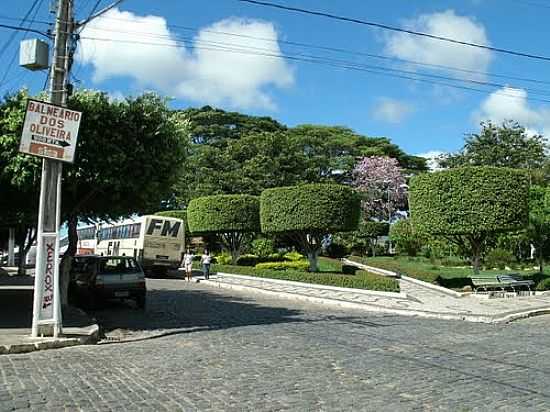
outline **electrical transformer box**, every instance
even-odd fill
[[[49,65],[49,44],[38,39],[28,39],[20,42],[20,55],[19,62],[20,66],[24,67],[30,70],[40,70],[47,69]]]

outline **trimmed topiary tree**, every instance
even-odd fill
[[[389,235],[389,224],[385,222],[366,221],[359,224],[359,230],[357,231],[358,237],[366,238],[371,249],[371,253],[373,257],[376,256],[376,249],[377,241],[378,237],[385,236]]]
[[[391,225],[389,232],[390,240],[395,243],[399,253],[405,253],[409,256],[416,256],[421,249],[425,239],[415,231],[409,219],[402,219]]]
[[[488,235],[515,230],[526,227],[529,215],[529,183],[527,173],[522,170],[482,166],[457,168],[439,172],[420,175],[411,180],[409,201],[412,224],[418,232],[442,236],[455,243],[463,250],[470,254],[475,274],[479,272],[480,262]]]
[[[231,253],[232,263],[236,264],[241,252],[241,246],[246,238],[260,231],[259,210],[259,198],[255,196],[239,194],[235,195],[218,195],[202,197],[191,200],[187,209],[187,218],[190,231],[195,234],[217,234],[224,247]]]
[[[262,231],[266,233],[287,235],[301,246],[303,251],[307,254],[311,272],[319,271],[317,262],[321,249],[321,242],[324,236],[330,233],[352,231],[356,229],[359,221],[360,211],[360,198],[354,190],[348,187],[334,184],[308,184],[298,186],[269,189],[263,191],[260,200],[260,217]]]

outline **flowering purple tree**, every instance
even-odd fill
[[[385,221],[390,222],[396,211],[406,206],[407,186],[403,172],[397,160],[393,158],[377,156],[363,158],[358,162],[353,171],[353,184],[362,194],[362,207],[365,221],[373,219],[380,221]]]

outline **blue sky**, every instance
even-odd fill
[[[477,123],[484,118],[499,121],[507,118],[518,120],[534,133],[550,133],[550,104],[530,99],[537,98],[550,101],[550,63],[433,41],[318,17],[275,10],[231,0],[153,2],[145,0],[125,0],[118,9],[89,25],[83,32],[78,56],[73,72],[82,87],[106,90],[115,97],[138,94],[144,90],[155,90],[172,97],[172,107],[179,108],[209,104],[226,109],[271,116],[288,125],[307,123],[347,126],[367,136],[387,136],[410,153],[457,150],[462,144],[464,134],[478,130]],[[550,1],[542,0],[398,0],[378,1],[278,0],[286,5],[323,11],[446,36],[550,57],[550,28],[547,23],[550,13]],[[345,54],[292,46],[285,42],[299,42],[496,74],[513,75],[549,83],[528,82],[370,58],[356,54]],[[499,83],[513,88],[490,87],[440,80],[485,90],[481,93],[386,76],[393,70],[407,70],[409,77],[424,74]],[[26,85],[36,92],[43,87],[45,75],[12,66],[0,88],[2,94]],[[339,67],[294,61],[272,55],[315,56],[339,60],[338,65],[376,65],[385,75],[349,70]],[[19,0],[4,7],[0,17],[22,17],[32,4],[32,0]],[[81,19],[88,14],[95,0],[76,0],[77,15]],[[0,77],[17,49],[15,40],[1,56],[3,62]],[[52,20],[44,0],[36,19]],[[5,44],[11,31],[0,30],[0,48]],[[18,24],[4,19],[0,23]],[[47,28],[39,23],[34,28]]]

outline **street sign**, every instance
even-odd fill
[[[20,147],[20,152],[51,159],[73,163],[74,157],[81,117],[82,113],[49,103],[30,99],[28,100]]]

